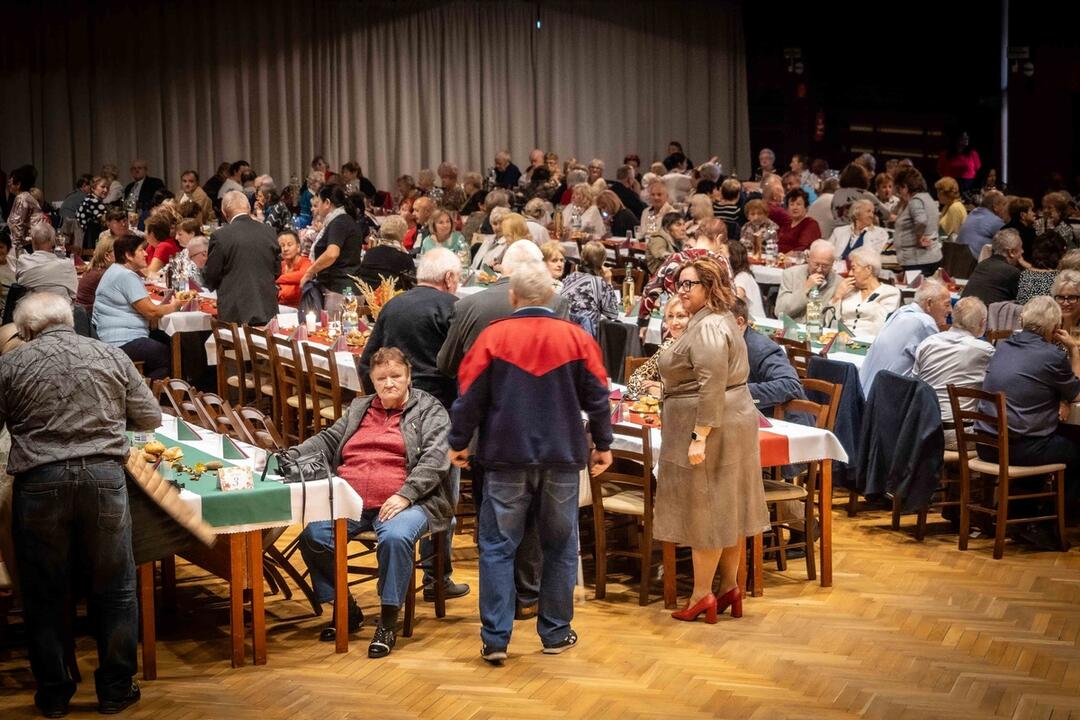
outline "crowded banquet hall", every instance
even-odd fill
[[[0,717],[259,718],[1066,718],[1080,715],[1080,64],[1076,9],[1056,4],[912,2],[842,15],[819,6],[719,0],[329,0],[240,3],[8,3],[0,23],[0,682]]]

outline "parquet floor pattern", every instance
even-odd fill
[[[517,623],[509,661],[504,668],[490,668],[479,659],[475,548],[459,535],[456,578],[473,584],[473,595],[449,602],[447,619],[435,620],[430,605],[419,604],[415,637],[401,640],[391,657],[377,661],[366,658],[371,627],[354,636],[349,655],[338,655],[314,638],[325,619],[312,618],[301,601],[267,597],[269,665],[229,669],[226,613],[207,608],[216,595],[224,597],[224,584],[207,580],[198,569],[180,564],[180,612],[174,621],[161,620],[158,681],[143,684],[143,701],[125,715],[166,720],[213,718],[243,720],[379,718],[471,718],[871,718],[892,719],[1080,718],[1080,549],[1063,554],[1035,552],[1010,544],[1002,561],[991,560],[990,541],[975,539],[969,552],[957,552],[954,535],[942,531],[918,545],[908,533],[890,531],[886,513],[868,512],[853,520],[837,512],[835,519],[835,588],[805,582],[805,567],[797,560],[786,573],[766,572],[766,596],[748,600],[744,619],[723,618],[716,626],[671,621],[659,600],[644,609],[637,605],[635,588],[610,585],[606,601],[592,601],[590,589],[575,609],[580,646],[560,656],[543,656],[531,623]],[[0,718],[33,717],[31,680],[21,648],[0,654]],[[92,669],[97,661],[92,642],[83,637],[77,647],[83,678],[72,718],[93,712]],[[365,585],[359,600],[375,614],[374,587]]]

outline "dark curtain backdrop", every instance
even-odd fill
[[[221,161],[243,158],[284,185],[292,173],[302,177],[313,154],[325,154],[333,167],[355,158],[380,188],[389,189],[396,175],[451,160],[463,170],[487,168],[497,150],[508,149],[523,169],[530,149],[537,146],[585,161],[596,156],[606,161],[609,176],[626,152],[637,152],[645,162],[660,158],[669,139],[680,139],[695,163],[717,154],[726,166],[750,168],[746,77],[740,7],[722,2],[539,2],[464,0],[443,3],[370,1],[213,3],[31,3],[6,9],[0,32],[0,91],[3,98],[0,169],[33,162],[48,198],[62,198],[79,172],[97,172],[104,163],[116,163],[126,183],[128,161],[140,156],[175,190],[182,170],[196,168],[204,180]]]

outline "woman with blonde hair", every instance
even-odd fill
[[[544,263],[552,277],[554,289],[556,293],[561,293],[563,286],[562,280],[565,270],[565,257],[562,245],[559,241],[551,240],[541,245],[540,248]]]
[[[421,244],[419,255],[422,255],[437,247],[442,247],[448,249],[460,258],[463,267],[469,267],[471,256],[469,246],[461,232],[455,231],[452,217],[448,211],[441,209],[436,209],[428,222],[428,232]]]
[[[562,212],[563,218],[563,227],[573,232],[579,231],[595,237],[603,237],[606,230],[604,220],[595,202],[591,187],[583,182],[574,186],[571,191],[570,203],[565,206]]]
[[[78,284],[75,303],[84,307],[89,315],[92,314],[95,294],[98,285],[105,272],[114,262],[113,248],[115,239],[110,235],[106,234],[97,242],[89,268],[81,277]]]
[[[939,179],[934,185],[937,195],[940,212],[939,226],[942,232],[948,235],[956,235],[967,216],[967,211],[960,199],[960,190],[956,179],[947,176]]]
[[[514,243],[521,240],[532,240],[525,218],[520,213],[508,212],[504,214],[500,213],[501,217],[498,222],[498,236],[485,241],[474,254],[471,267],[475,270],[479,270],[488,274],[495,274],[500,272],[502,258],[507,248]],[[499,208],[492,211],[494,216]]]
[[[703,193],[696,193],[690,197],[689,204],[689,213],[690,223],[687,228],[687,234],[693,238],[697,236],[702,221],[713,216],[713,209],[711,197]]]
[[[102,166],[100,175],[108,182],[108,190],[102,201],[107,205],[118,203],[123,197],[123,184],[118,181],[119,172],[117,166],[113,164],[106,164]]]
[[[758,414],[747,386],[749,369],[746,345],[731,310],[736,297],[726,259],[704,256],[682,266],[676,285],[678,296],[691,319],[683,335],[658,356],[658,365],[663,387],[662,437],[654,514],[654,538],[692,547],[695,585],[686,608],[671,615],[677,620],[692,621],[704,613],[706,622],[713,623],[730,606],[733,618],[742,617],[742,597],[736,578],[739,561],[745,551],[745,539],[769,528],[769,515],[764,499],[758,444]],[[718,599],[711,589],[719,566],[721,595]]]

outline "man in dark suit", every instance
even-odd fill
[[[622,165],[617,169],[616,180],[609,183],[612,190],[619,198],[623,205],[639,219],[646,206],[638,194],[633,188],[635,175],[633,167],[629,165]]]
[[[997,231],[992,240],[992,255],[976,265],[970,276],[961,297],[978,297],[987,307],[996,302],[1015,301],[1017,297],[1019,280],[1022,271],[1019,265],[1023,252],[1021,235],[1014,229],[1009,228]]]
[[[157,191],[166,187],[161,179],[148,176],[148,166],[145,160],[138,159],[133,161],[130,170],[132,181],[124,189],[125,206],[129,197],[134,195],[136,209],[142,216],[150,209],[152,199]]]
[[[448,377],[455,378],[464,355],[472,346],[481,332],[496,320],[509,317],[515,312],[509,296],[511,275],[518,266],[529,260],[543,259],[538,248],[533,242],[518,242],[506,250],[502,263],[503,277],[486,290],[463,298],[456,303],[447,336],[438,355],[438,370]],[[515,579],[517,590],[517,618],[523,619],[535,616],[540,590],[541,555],[539,533],[534,520],[526,523],[524,538],[518,548],[515,565]],[[482,503],[483,469],[478,462],[472,462],[474,503],[478,509]],[[555,294],[548,304],[556,316],[563,319],[569,319],[569,305],[565,298]]]
[[[281,271],[280,249],[275,233],[271,227],[255,220],[249,214],[250,205],[243,192],[231,191],[223,197],[222,208],[227,224],[212,235],[203,277],[207,286],[218,291],[218,318],[223,321],[253,325],[264,325],[277,314],[278,289],[275,282]]]

